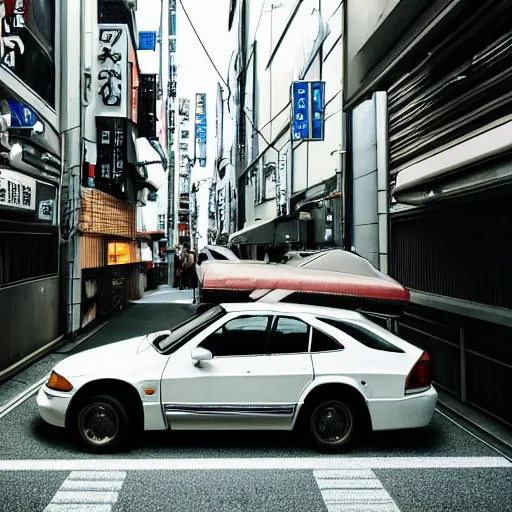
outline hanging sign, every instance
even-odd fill
[[[202,93],[197,93],[196,96],[195,137],[195,156],[201,167],[206,167],[206,147],[207,137],[206,104],[206,94]]]
[[[20,210],[35,211],[36,195],[36,181],[33,179],[18,172],[7,169],[0,169],[0,207],[10,208]]]
[[[292,130],[292,140],[297,141],[303,140],[316,141],[320,141],[324,139],[324,120],[325,98],[325,82],[317,82],[299,81],[293,83],[291,88],[292,120],[291,128]]]

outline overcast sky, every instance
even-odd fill
[[[178,71],[178,97],[189,98],[191,102],[191,116],[190,131],[193,144],[193,119],[196,93],[205,93],[207,108],[207,166],[201,169],[197,163],[192,173],[192,180],[196,181],[206,178],[212,177],[215,168],[216,134],[216,106],[217,84],[220,80],[197,38],[178,0],[177,5],[177,49]],[[181,0],[199,36],[215,64],[225,79],[231,54],[234,48],[232,42],[233,34],[228,33],[227,27],[229,0]],[[201,189],[197,197],[199,210],[198,230],[202,238],[198,242],[199,248],[206,244],[206,240],[208,224],[208,189]],[[193,155],[193,147],[188,149]]]
[[[196,93],[205,93],[207,97],[207,165],[204,169],[196,165],[192,173],[192,180],[196,181],[206,178],[212,177],[214,171],[216,143],[215,139],[216,119],[216,105],[217,83],[220,79],[200,44],[182,8],[179,0],[177,0],[177,29],[178,97],[187,98],[191,100],[191,121],[188,128],[191,135],[189,152],[193,156],[193,124]],[[229,0],[181,0],[198,34],[212,59],[224,78],[226,79],[229,62],[236,40],[236,33],[227,31]],[[140,1],[137,16],[138,30],[158,30],[160,19],[160,0],[144,0],[144,8]],[[208,193],[205,189],[198,198],[201,209],[201,213],[198,227],[202,237],[201,246],[205,243],[208,222],[207,215]],[[149,54],[143,55],[140,63],[142,72],[158,72],[157,59]]]

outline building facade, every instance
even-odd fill
[[[231,100],[235,105],[235,143],[230,155],[221,155],[218,172],[230,171],[230,164],[235,168],[227,193],[218,202],[219,206],[236,204],[236,230],[232,230],[231,218],[218,229],[229,233],[229,243],[238,247],[243,257],[263,258],[266,249],[270,246],[317,248],[341,245],[340,224],[342,156],[344,152],[342,99],[343,1],[321,2],[317,0],[285,1],[278,4],[260,1],[250,2],[241,0],[231,3],[229,17],[230,28],[237,31],[237,43],[230,70],[231,83],[224,106],[225,115]],[[325,107],[322,112],[325,125],[323,141],[294,140],[291,127],[291,89],[293,83],[301,80],[325,83]],[[219,211],[218,216],[226,219],[226,214]]]
[[[96,2],[82,4],[81,11],[69,11],[66,23],[66,34],[69,46],[81,59],[71,64],[63,79],[67,81],[68,103],[74,125],[66,134],[66,158],[63,181],[64,185],[62,208],[65,237],[63,241],[63,266],[65,277],[66,332],[73,333],[105,315],[124,307],[129,300],[140,298],[145,288],[145,268],[141,261],[141,245],[153,241],[147,229],[137,230],[137,210],[157,200],[159,189],[167,183],[167,158],[159,137],[158,120],[162,121],[161,108],[161,83],[159,70],[143,70],[139,61],[141,54],[156,43],[157,35],[147,31],[139,33],[137,26],[137,2],[117,0],[100,0]],[[161,2],[154,2],[160,12]]]
[[[33,4],[0,1],[0,266],[0,379],[13,372],[32,354],[52,346],[64,332],[63,319],[60,315],[61,299],[60,295],[61,273],[59,266],[61,232],[59,217],[59,199],[62,194],[62,166],[64,158],[61,134],[66,123],[65,85],[60,80],[65,42],[61,32],[64,2],[44,0]]]
[[[512,291],[508,262],[511,216],[510,142],[512,66],[511,2],[496,1],[408,1],[347,0],[346,5],[345,93],[349,162],[345,193],[347,230],[345,242],[412,290],[412,307],[399,326],[401,334],[432,353],[435,382],[442,389],[512,425],[512,403],[506,388],[512,374],[512,352],[509,341],[512,324]]]

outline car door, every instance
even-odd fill
[[[273,323],[273,315],[261,312],[248,314],[228,315],[224,323],[213,330],[198,336],[170,358],[162,376],[162,397],[164,410],[170,427],[176,429],[287,429],[291,427],[300,387],[295,380],[293,389],[288,385],[294,380],[289,378],[293,372],[268,353],[268,340]],[[210,350],[214,358],[210,361],[202,362],[200,367],[195,367],[190,357],[190,350],[198,346]],[[312,366],[310,362],[308,378],[312,379]],[[308,374],[306,365],[299,373]]]
[[[270,355],[267,368],[278,377],[279,389],[275,391],[282,399],[296,405],[306,387],[310,384],[314,377],[313,363],[309,349],[311,333],[311,326],[303,320],[294,316],[282,315],[274,317],[269,343],[268,351]]]

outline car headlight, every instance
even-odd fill
[[[65,391],[63,392],[71,391],[73,388],[72,384],[65,378],[54,371],[52,371],[47,383],[47,387],[53,390],[60,391]]]

